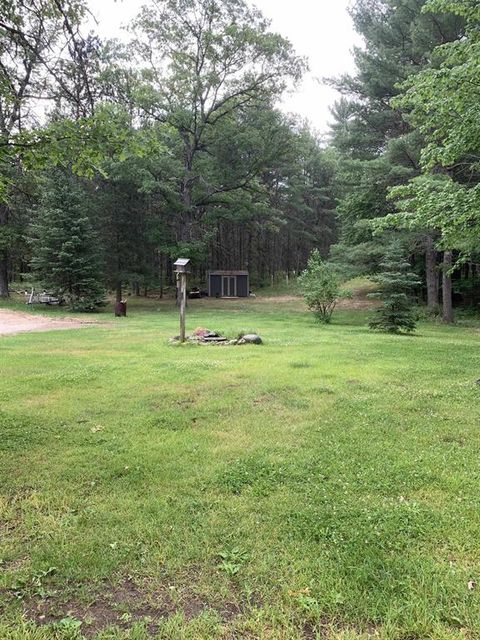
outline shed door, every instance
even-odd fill
[[[238,276],[237,277],[237,291],[236,293],[237,297],[248,297],[249,295],[248,276],[246,275],[240,275]]]
[[[222,277],[219,275],[211,275],[210,278],[209,296],[218,298],[222,297]]]
[[[223,276],[223,297],[236,297],[236,276]]]

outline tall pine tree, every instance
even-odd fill
[[[432,64],[432,53],[437,46],[454,40],[464,31],[464,20],[451,13],[426,13],[422,10],[427,0],[356,0],[351,11],[356,30],[364,39],[365,47],[355,49],[356,75],[341,77],[335,84],[345,97],[334,108],[333,142],[343,158],[338,178],[339,215],[342,225],[340,244],[334,251],[335,260],[345,262],[362,272],[377,272],[382,254],[387,250],[392,238],[372,236],[369,220],[381,218],[395,211],[394,203],[387,198],[390,188],[406,182],[420,173],[420,155],[423,142],[422,135],[404,119],[404,109],[392,107],[392,101],[400,92],[399,85]],[[433,245],[437,235],[437,229],[426,227],[412,234],[412,242],[424,256],[429,306],[435,308],[438,303],[438,282],[437,253]]]
[[[413,332],[416,327],[416,317],[413,307],[412,291],[421,283],[418,277],[412,272],[410,263],[405,259],[402,247],[398,244],[392,244],[381,265],[382,272],[373,278],[379,286],[379,292],[373,295],[382,301],[382,306],[377,310],[376,315],[370,322],[370,328],[388,333]]]
[[[32,226],[32,257],[31,264],[34,274],[43,288],[64,300],[72,310],[93,311],[103,304],[105,292],[102,285],[101,261],[98,239],[90,221],[84,191],[74,176],[60,170],[56,170],[44,179],[43,190],[38,211]]]

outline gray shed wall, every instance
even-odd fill
[[[216,274],[209,274],[208,290],[210,297],[223,297],[223,278],[227,276],[231,282],[234,278],[236,282],[235,292],[237,297],[249,297],[249,276],[246,274],[237,274],[234,272],[225,272],[225,274],[220,273]]]

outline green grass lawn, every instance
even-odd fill
[[[187,326],[205,326],[233,335],[242,330],[261,332],[265,346],[221,347],[168,344],[177,331],[177,310],[169,303],[131,304],[128,319],[100,316],[106,326],[0,338],[0,562],[0,639],[53,640],[89,637],[108,639],[282,640],[319,639],[450,640],[480,637],[480,521],[480,431],[478,326],[421,325],[415,337],[396,337],[368,332],[365,312],[339,311],[332,326],[319,326],[297,301],[256,300],[243,302],[191,301]]]

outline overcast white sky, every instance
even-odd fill
[[[331,119],[329,109],[338,96],[335,91],[321,84],[321,78],[340,75],[344,72],[353,70],[352,47],[359,42],[347,11],[351,0],[252,0],[272,22],[272,29],[287,37],[292,43],[298,53],[308,57],[311,71],[295,93],[285,98],[283,108],[287,111],[295,112],[309,119],[315,129],[322,133],[328,131],[328,123]],[[89,0],[92,11],[99,23],[97,28],[104,37],[122,37],[121,25],[127,25],[145,1],[141,0]]]

